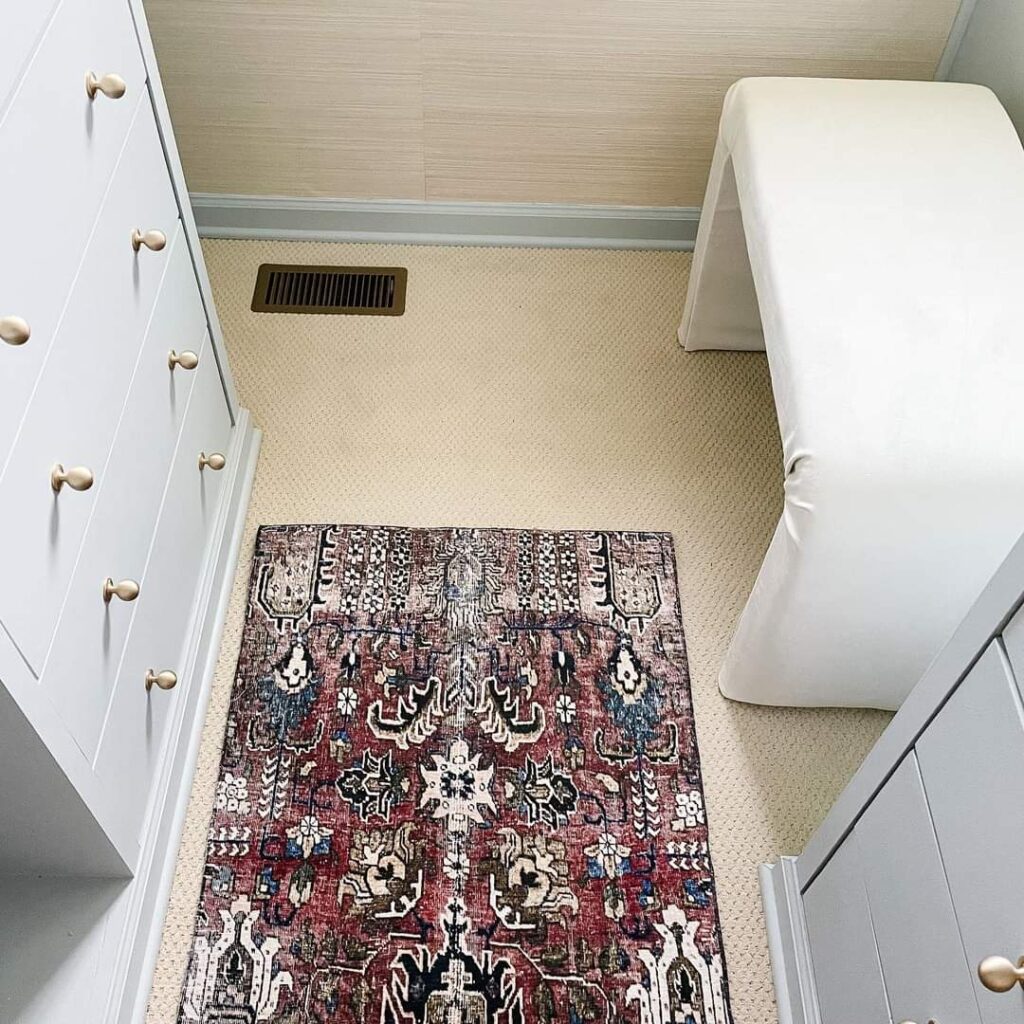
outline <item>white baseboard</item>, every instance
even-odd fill
[[[190,197],[199,233],[202,237],[242,239],[276,239],[342,242],[381,242],[423,244],[672,250],[693,250],[700,213],[699,208],[532,204],[462,203],[403,200],[380,201],[201,194],[193,193]]]

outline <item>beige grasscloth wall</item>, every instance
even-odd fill
[[[696,206],[701,202],[722,95],[732,81],[745,75],[931,78],[960,0],[362,0],[145,0],[190,189],[200,192],[327,197]]]

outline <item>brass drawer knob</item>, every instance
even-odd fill
[[[223,469],[226,464],[226,460],[223,454],[214,452],[207,456],[205,452],[201,452],[198,461],[200,472],[208,467],[212,470],[219,471]]]
[[[95,99],[96,93],[100,92],[106,97],[113,100],[119,99],[125,95],[126,89],[126,84],[123,78],[116,74],[110,73],[99,78],[90,70],[86,75],[86,91],[90,100]]]
[[[154,684],[160,689],[165,690],[173,689],[177,683],[177,676],[172,670],[164,670],[156,674],[153,669],[148,669],[145,679],[145,685],[147,693],[151,690]]]
[[[31,333],[30,326],[23,318],[11,315],[0,317],[0,339],[13,346],[20,346],[29,340]]]
[[[135,228],[132,233],[131,239],[133,251],[138,252],[143,245],[151,251],[158,252],[164,249],[167,241],[166,236],[162,231],[156,229],[152,229],[142,232],[139,228]]]
[[[127,579],[115,583],[113,579],[109,577],[104,581],[102,592],[104,602],[108,604],[115,595],[120,600],[126,602],[134,601],[139,596],[140,586],[135,580]]]
[[[978,976],[984,986],[991,991],[1001,993],[1010,991],[1015,985],[1020,984],[1024,989],[1024,956],[1015,965],[1007,958],[1000,956],[989,956],[982,960],[978,966]]]
[[[59,493],[65,484],[73,490],[78,491],[85,491],[91,488],[94,482],[93,473],[85,466],[75,467],[65,470],[62,464],[58,463],[52,467],[50,479],[51,485],[54,492]]]
[[[172,349],[169,353],[168,358],[168,367],[173,371],[176,367],[180,367],[185,370],[194,370],[197,366],[199,361],[198,357],[194,352],[186,351],[179,353]]]

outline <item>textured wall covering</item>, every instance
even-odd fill
[[[147,1024],[173,1024],[195,918],[226,719],[246,604],[248,570],[258,523],[353,521],[430,526],[465,524],[552,529],[649,529],[673,533],[734,1019],[740,1024],[769,1024],[776,1020],[756,872],[761,861],[799,851],[890,716],[880,712],[765,708],[730,703],[717,692],[717,670],[781,508],[782,467],[768,372],[763,354],[683,352],[676,339],[690,256],[672,253],[446,248],[206,241],[204,247],[239,393],[265,434],[243,549],[218,666]],[[397,318],[253,314],[248,307],[260,262],[404,264],[410,271],[408,312]]]
[[[379,0],[369,5],[346,0],[145,0],[189,185],[192,191],[271,195],[695,206],[702,198],[722,94],[732,81],[747,74],[931,79],[959,0]]]

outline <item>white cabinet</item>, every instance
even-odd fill
[[[1015,984],[1002,991],[979,967],[986,958],[1000,955],[1015,965],[1024,958],[1024,896],[1018,883],[1024,839],[1024,809],[1020,781],[1024,771],[1024,609],[1024,541],[1023,537],[915,688],[799,857],[785,859],[761,872],[781,1024],[884,1024],[901,1021],[971,1024],[1024,1024],[1024,988]]]
[[[45,0],[7,5],[1,18],[4,54],[0,70],[0,224],[0,580],[0,889],[6,941],[0,943],[0,1019],[6,1024],[134,1024],[141,1020],[191,774],[259,442],[247,412],[237,406],[180,168],[141,5],[137,0]]]

